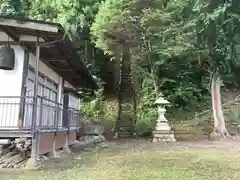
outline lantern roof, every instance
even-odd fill
[[[170,102],[164,99],[164,97],[162,93],[160,93],[160,94],[156,101],[155,102],[156,105],[160,105],[169,104]]]

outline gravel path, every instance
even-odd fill
[[[240,139],[223,139],[214,141],[208,140],[199,141],[195,142],[185,142],[165,143],[161,143],[153,144],[152,142],[145,140],[139,139],[141,140],[123,140],[108,142],[105,143],[105,145],[111,148],[122,149],[122,150],[132,148],[134,151],[150,149],[157,150],[167,150],[175,148],[186,149],[201,149],[210,150],[223,151],[230,152],[236,154],[240,154]]]

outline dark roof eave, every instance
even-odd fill
[[[71,42],[68,36],[66,36],[65,39],[65,41],[70,47],[73,51],[74,52],[74,56],[77,57],[75,58],[79,60],[83,68],[84,70],[85,68],[85,72],[83,72],[87,75],[87,79],[92,83],[89,83],[93,85],[89,86],[94,89],[98,89],[99,88],[96,82],[93,78],[93,76],[92,76],[87,68],[83,62],[82,62],[78,53],[74,47],[72,43],[69,42]],[[79,88],[81,87],[76,87]]]
[[[81,71],[86,79],[84,82],[85,83],[77,83],[73,81],[68,82],[71,83],[75,88],[79,88],[84,86],[87,88],[93,89],[97,89],[98,87],[97,83],[95,81],[89,71],[85,65],[81,60],[79,55],[68,36],[66,34],[64,41],[63,39],[65,45],[69,47],[70,47],[71,50],[75,58],[71,58],[76,61],[78,60],[79,66],[81,66]],[[65,31],[61,24],[52,22],[48,22],[40,20],[35,20],[21,17],[5,16],[0,16],[0,19],[6,19],[20,21],[37,23],[41,24],[45,24],[55,26],[58,30],[59,31],[55,34],[59,34],[62,37],[64,37],[65,33]],[[60,72],[57,73],[61,74]],[[26,29],[28,29],[27,27]],[[64,76],[63,78],[65,78]]]

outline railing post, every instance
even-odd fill
[[[57,133],[58,131],[58,127],[60,115],[60,105],[61,104],[57,103],[56,117],[57,118],[56,129]]]
[[[20,109],[18,121],[18,127],[21,131],[23,125],[24,117],[25,105],[25,101],[26,103],[25,97],[21,96],[20,99]]]
[[[70,129],[71,115],[70,112],[72,111],[70,110],[69,106],[67,111],[68,117],[68,131],[69,133]]]
[[[38,93],[38,85],[39,65],[40,48],[39,45],[39,38],[37,38],[36,49],[36,60],[35,64],[36,64],[35,70],[35,74],[34,91],[33,108],[32,130],[32,138],[35,139],[36,133],[35,134],[36,129],[37,113],[37,109],[38,105],[37,107]]]
[[[38,84],[39,66],[40,50],[39,41],[39,37],[37,37],[36,47],[36,51],[35,74],[34,91],[33,106],[32,123],[31,129],[32,131],[32,143],[31,158],[29,158],[33,161],[32,164],[34,164],[36,167],[37,165],[38,149],[38,139],[36,137],[36,124],[38,117],[37,119],[38,103]]]
[[[39,125],[38,125],[41,129],[42,125],[43,111],[43,99],[44,98],[40,97],[40,113],[39,118],[40,116]]]
[[[70,120],[71,122],[70,110],[68,106],[67,110],[68,122],[67,129],[68,127],[68,133],[70,129]]]

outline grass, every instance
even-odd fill
[[[240,156],[238,155],[225,152],[188,149],[176,149],[176,148],[169,151],[145,150],[147,149],[133,151],[133,149],[110,149],[102,150],[96,149],[91,152],[84,152],[76,154],[71,158],[65,159],[58,159],[47,161],[44,168],[46,170],[19,173],[15,172],[10,174],[1,172],[1,180],[12,180],[90,180],[169,180],[217,180],[240,179]]]

